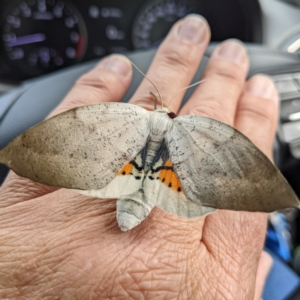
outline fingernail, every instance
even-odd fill
[[[216,55],[220,57],[221,58],[231,61],[237,64],[238,65],[242,65],[247,62],[247,57],[246,52],[244,48],[240,42],[232,41],[227,41],[219,45],[218,49],[216,51]]]
[[[207,36],[208,30],[208,26],[206,22],[202,17],[195,14],[186,17],[180,27],[178,31],[178,36],[183,39],[190,41],[192,43],[196,44],[200,44],[204,41],[205,41]]]
[[[107,58],[104,59],[99,63],[98,68],[103,69],[109,70],[116,73],[126,77],[129,73],[131,70],[131,65],[130,63],[124,56],[120,55],[112,55]]]
[[[275,88],[274,84],[271,79],[265,76],[261,75],[256,75],[250,79],[246,86],[246,91],[254,95],[262,97],[262,98],[271,99],[273,98]]]

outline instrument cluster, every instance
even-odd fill
[[[246,42],[260,42],[258,11],[251,15],[250,10],[254,7],[247,5],[248,1],[240,0],[136,0],[127,1],[115,0],[22,0],[1,0],[0,5],[0,80],[16,81],[34,77],[84,61],[102,57],[111,53],[118,53],[153,48],[158,46],[173,24],[179,19],[190,13],[199,13],[206,17],[210,24],[212,31],[212,41],[219,41],[229,38],[237,38]]]

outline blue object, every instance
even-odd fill
[[[271,255],[273,259],[273,265],[271,269],[264,288],[263,296],[263,300],[287,300],[294,292],[300,288],[300,278],[287,264],[287,262],[291,262],[292,258],[291,251],[291,239],[289,230],[290,226],[286,219],[285,215],[276,211],[269,216],[269,221],[270,223],[268,227],[265,245],[265,251]]]
[[[280,257],[282,259],[289,263],[292,259],[291,250],[291,240],[289,231],[290,227],[289,223],[288,223],[284,214],[276,212],[271,215],[269,219],[271,225],[269,227],[267,231],[265,246]]]
[[[281,235],[280,235],[275,231],[271,229],[268,229],[267,231],[267,235],[265,245],[267,248],[271,250],[275,253],[282,259],[288,262],[291,261],[291,255],[290,250],[285,240],[283,239]]]
[[[283,261],[274,253],[268,249],[263,249],[267,252],[272,256],[273,260],[273,265],[266,282],[264,289],[263,296],[263,300],[288,300],[296,290],[300,288],[300,279],[296,273]]]

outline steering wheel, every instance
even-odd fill
[[[19,88],[1,97],[0,98],[0,149],[4,147],[7,143],[32,126],[42,121],[61,101],[70,89],[78,77],[94,67],[98,60],[88,62],[67,68],[26,82]],[[247,49],[250,57],[250,70],[248,76],[258,73],[263,73],[273,76],[292,73],[300,71],[300,58],[296,55],[267,49],[257,45],[247,45]],[[300,179],[300,173],[296,171],[299,167],[299,161],[292,156],[289,146],[293,145],[286,140],[282,130],[284,125],[280,123],[277,138],[274,146],[275,162],[282,171],[299,196],[300,194],[300,188],[297,183]],[[144,72],[146,72],[156,52],[154,49],[150,51],[131,53],[125,55],[140,68]],[[132,82],[126,94],[122,100],[124,102],[128,101],[142,80],[142,76],[134,68]],[[207,50],[203,58],[193,81],[194,82],[198,81],[202,74],[211,53],[216,45],[211,44]],[[184,104],[190,96],[194,89],[190,87],[187,91],[182,104]],[[0,166],[0,184],[7,170]]]

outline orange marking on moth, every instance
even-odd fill
[[[133,169],[133,165],[130,163],[126,164],[117,174],[117,176],[120,175],[127,175],[131,174]]]
[[[173,170],[168,170],[162,169],[159,174],[159,177],[160,181],[161,181],[170,188],[178,192],[182,192],[182,187],[180,182],[177,176]],[[172,167],[172,163],[170,159],[168,159],[165,164],[164,166],[168,167]]]
[[[165,164],[164,166],[168,167],[172,167],[172,163],[170,159],[168,159]]]

